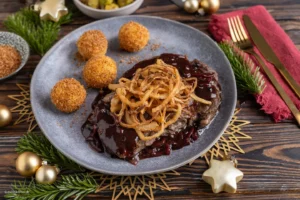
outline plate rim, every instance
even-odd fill
[[[226,121],[225,125],[217,136],[210,145],[209,145],[203,150],[196,155],[190,158],[175,165],[154,170],[142,172],[119,172],[100,169],[89,165],[88,164],[75,159],[65,151],[59,148],[60,147],[53,143],[48,135],[43,133],[45,132],[42,124],[39,119],[35,117],[37,123],[42,132],[43,135],[49,140],[52,145],[64,155],[68,158],[74,161],[74,162],[87,169],[105,174],[114,175],[123,175],[130,176],[145,175],[161,173],[168,171],[173,170],[185,165],[198,158],[210,149],[220,138],[224,132],[227,128],[231,120],[234,113],[235,107],[237,100],[237,93],[236,82],[234,74],[229,61],[224,53],[214,40],[207,35],[201,31],[193,27],[177,21],[156,16],[136,15],[129,15],[127,16],[119,16],[95,21],[82,26],[72,31],[57,41],[55,45],[50,48],[40,61],[34,71],[30,84],[30,94],[32,94],[33,90],[34,84],[32,84],[36,79],[38,69],[42,67],[41,63],[44,63],[48,56],[60,45],[61,41],[65,40],[69,35],[78,30],[91,25],[99,23],[99,21],[108,21],[113,20],[117,18],[130,18],[134,17],[139,18],[145,18],[156,19],[169,22],[170,23],[174,23],[196,31],[208,40],[210,40],[213,44],[222,54],[224,58],[226,63],[229,67],[231,76],[235,86],[233,89],[233,101],[232,106],[229,117]],[[32,103],[34,101],[32,95],[30,95],[30,100],[32,109],[34,116],[36,116],[37,110],[36,112],[35,108]]]

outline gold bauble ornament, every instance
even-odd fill
[[[198,0],[186,0],[184,3],[184,10],[189,13],[195,13],[199,8],[199,4]]]
[[[44,165],[39,168],[36,172],[35,176],[36,182],[40,183],[41,184],[51,184],[55,182],[59,171],[58,170],[55,166],[52,166],[44,164]]]
[[[7,106],[3,105],[0,105],[0,127],[2,127],[6,126],[11,122],[12,118],[12,114],[10,110]]]
[[[204,172],[202,178],[204,181],[210,184],[214,193],[218,193],[222,191],[224,191],[230,193],[235,193],[237,189],[237,184],[243,177],[243,172],[242,172],[236,168],[236,166],[235,162],[228,160],[220,161],[212,159],[210,163],[209,169]]]
[[[42,164],[42,161],[39,156],[31,152],[25,152],[21,154],[20,154],[17,159],[16,162],[16,169],[19,174],[26,177],[32,176],[39,168]]]
[[[208,14],[212,14],[218,11],[218,10],[220,6],[220,1],[218,0],[199,0],[200,5],[199,14],[203,9],[204,13]]]
[[[65,8],[65,1],[63,0],[44,0],[46,1],[36,3],[33,7],[34,10],[36,11],[40,11],[40,18],[43,20],[51,20],[55,22],[58,22],[60,18],[68,13],[68,10],[66,6]]]

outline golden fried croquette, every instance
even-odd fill
[[[84,67],[83,72],[83,77],[88,86],[94,88],[102,88],[107,86],[116,78],[117,72],[117,66],[115,61],[111,58],[107,56],[101,55],[90,58]]]
[[[122,26],[119,31],[119,35],[118,35],[120,46],[123,49],[130,52],[136,52],[144,48],[147,44],[149,40],[149,32],[147,28],[137,22],[131,21]]]
[[[86,91],[84,87],[80,84],[80,82],[72,78],[65,78],[56,83],[51,92],[51,100],[58,110],[68,113],[72,112],[76,110],[82,105],[85,100],[86,96]]]
[[[108,42],[103,32],[102,32],[98,30],[89,30],[82,34],[80,38],[78,39],[77,44],[78,50],[82,57],[86,60],[90,59],[92,56],[101,55],[105,55],[107,51],[108,46]]]

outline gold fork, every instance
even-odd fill
[[[250,54],[253,55],[258,62],[276,89],[277,91],[285,102],[295,117],[299,125],[300,125],[300,113],[296,106],[295,105],[278,82],[272,73],[268,68],[260,57],[254,50],[253,45],[251,41],[247,35],[238,15],[237,17],[232,17],[227,19],[229,27],[231,37],[234,43],[240,47],[241,49]]]

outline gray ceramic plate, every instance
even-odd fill
[[[212,147],[222,134],[229,122],[234,111],[236,100],[236,93],[235,80],[229,62],[213,40],[198,30],[177,22],[155,17],[137,16],[129,16],[125,17],[119,17],[102,20],[84,26],[72,32],[59,41],[43,58],[36,69],[31,82],[31,101],[34,114],[41,129],[54,146],[67,156],[86,168],[103,173],[119,175],[137,175],[157,173],[177,168],[200,156]],[[146,59],[166,52],[187,55],[190,60],[197,58],[203,62],[213,67],[219,73],[219,80],[223,90],[222,95],[223,100],[219,113],[210,126],[199,138],[196,142],[191,145],[172,152],[170,156],[164,156],[142,160],[135,166],[123,160],[114,159],[107,155],[95,152],[89,147],[81,133],[80,129],[86,118],[82,114],[86,108],[89,114],[91,110],[90,105],[97,94],[97,90],[88,89],[88,95],[84,106],[76,112],[71,114],[65,114],[57,110],[52,104],[50,100],[50,91],[56,82],[66,77],[73,77],[82,82],[81,75],[82,67],[75,66],[74,55],[77,51],[76,42],[80,35],[84,32],[91,29],[99,29],[103,31],[109,40],[109,49],[107,55],[113,58],[119,64],[118,69],[118,78],[134,64],[135,60]],[[149,45],[143,50],[135,54],[120,51],[117,38],[119,28],[125,23],[131,20],[136,21],[144,25],[149,29],[151,36]],[[159,43],[161,48],[156,49]],[[123,63],[119,62],[121,59]]]

